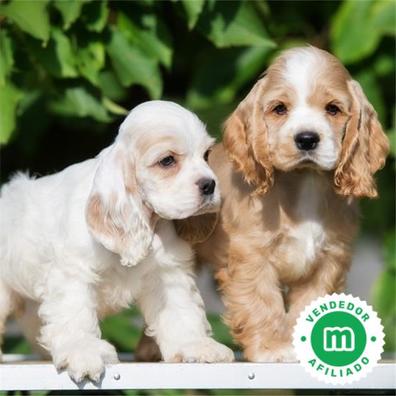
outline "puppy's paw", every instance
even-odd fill
[[[79,342],[72,345],[55,355],[54,356],[54,363],[57,369],[66,369],[71,378],[77,383],[87,378],[95,382],[99,382],[104,371],[106,364],[114,364],[119,362],[115,348],[106,341],[94,338],[90,338],[88,339],[84,339]]]
[[[207,337],[196,341],[185,344],[179,348],[178,352],[165,361],[172,362],[201,363],[228,362],[232,362],[234,359],[234,355],[233,351],[224,345],[217,342],[211,338]]]
[[[296,355],[294,349],[291,345],[286,345],[273,349],[268,349],[258,352],[251,357],[248,357],[248,360],[255,362],[296,362],[297,360]]]

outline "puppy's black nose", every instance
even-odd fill
[[[201,178],[203,179],[198,180],[196,184],[197,184],[200,190],[203,195],[209,195],[213,194],[216,185],[215,180],[206,178]]]
[[[316,148],[320,140],[320,139],[319,135],[315,132],[308,131],[304,131],[299,133],[294,137],[294,138],[296,145],[298,149],[306,151],[313,150]]]

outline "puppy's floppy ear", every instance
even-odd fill
[[[354,81],[348,81],[348,87],[353,99],[350,119],[347,124],[341,152],[341,157],[337,168],[335,172],[334,181],[337,193],[347,196],[375,198],[378,195],[373,175],[384,166],[389,149],[389,141],[382,129],[373,106],[369,103],[358,82]]]
[[[150,211],[143,203],[138,190],[132,160],[128,160],[122,147],[116,143],[101,153],[93,184],[86,207],[86,220],[90,231],[94,238],[109,250],[120,255],[122,265],[131,266],[138,264],[149,252],[153,236],[153,230],[150,224]]]
[[[179,220],[174,221],[176,231],[179,236],[186,241],[192,244],[202,243],[208,239],[213,232],[217,223],[218,219],[218,213],[208,213],[200,215],[189,217],[190,218]]]
[[[267,136],[267,129],[265,124],[260,101],[260,97],[265,81],[265,77],[258,81],[245,99],[239,105],[232,115],[228,119],[225,124],[223,139],[223,144],[231,159],[236,170],[242,173],[246,182],[256,188],[255,193],[260,194],[266,193],[273,186],[273,168],[270,161],[269,154]]]

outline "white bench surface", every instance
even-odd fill
[[[37,361],[21,360],[21,356],[15,355],[3,355],[4,363],[0,364],[0,391],[13,390],[71,390],[82,389],[86,390],[105,389],[232,389],[376,389],[396,389],[396,365],[394,361],[382,361],[362,380],[341,386],[333,386],[318,381],[305,372],[304,368],[299,363],[252,363],[238,362],[225,364],[171,363],[121,363],[108,366],[100,384],[94,384],[88,380],[78,385],[72,381],[66,372],[58,373],[52,363]]]

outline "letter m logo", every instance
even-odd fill
[[[344,351],[353,351],[355,348],[355,335],[352,329],[348,327],[324,327],[324,350],[329,352],[332,351]]]

